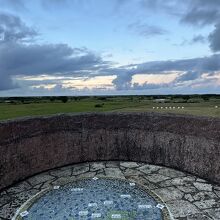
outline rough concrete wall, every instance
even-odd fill
[[[80,162],[102,160],[114,160],[139,161],[171,167],[194,174],[220,184],[220,119],[203,117],[186,116],[162,114],[145,113],[139,114],[135,113],[127,114],[99,114],[59,115],[47,117],[39,117],[0,122],[0,189],[5,187],[27,177],[40,172],[57,167]]]

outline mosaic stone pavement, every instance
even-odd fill
[[[158,203],[143,190],[136,185],[133,185],[133,182],[129,182],[121,180],[117,180],[98,178],[89,179],[83,180],[62,186],[56,186],[55,189],[51,190],[39,199],[35,201],[34,205],[20,214],[28,214],[22,218],[25,220],[39,220],[37,219],[45,220],[49,219],[58,220],[62,219],[67,220],[85,219],[89,220],[96,219],[132,219],[141,220],[145,219],[152,220],[162,220],[162,210],[159,208]]]
[[[62,168],[56,169],[34,176],[7,189],[0,192],[0,220],[7,220],[12,219],[19,207],[29,199],[38,193],[48,188],[65,184],[69,184],[77,180],[84,178],[98,178],[107,177],[127,180],[130,182],[135,182],[145,186],[159,196],[164,201],[170,212],[173,219],[182,220],[220,220],[220,186],[214,185],[209,183],[204,180],[188,174],[168,168],[141,163],[129,162],[96,162],[92,163],[86,163],[68,166]]]

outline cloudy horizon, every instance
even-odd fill
[[[0,96],[26,96],[73,95],[123,95],[178,94],[220,94],[220,0],[184,0],[128,0],[38,0],[34,1],[18,0],[0,0]]]

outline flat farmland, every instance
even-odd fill
[[[43,98],[39,100],[30,100],[21,102],[17,101],[10,102],[6,101],[0,103],[0,120],[9,119],[27,116],[51,115],[59,113],[69,113],[92,112],[158,112],[162,113],[164,112],[168,113],[197,115],[201,116],[205,116],[220,117],[220,99],[212,99],[204,101],[203,99],[189,100],[186,102],[176,99],[163,103],[158,103],[157,100],[149,100],[148,98],[135,96],[136,97],[129,97],[108,97],[102,98],[98,97],[92,97],[84,98],[77,100],[70,99],[65,103],[59,100],[52,101]]]

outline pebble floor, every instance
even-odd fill
[[[25,220],[39,220],[37,219],[46,220],[61,220],[59,219],[68,220],[85,219],[89,220],[98,219],[132,219],[141,220],[145,219],[152,220],[163,220],[160,206],[163,204],[158,203],[142,189],[132,182],[125,181],[121,180],[100,178],[93,178],[74,182],[63,186],[56,186],[37,200],[36,199],[31,207],[20,213],[21,214],[27,214],[22,218]]]

